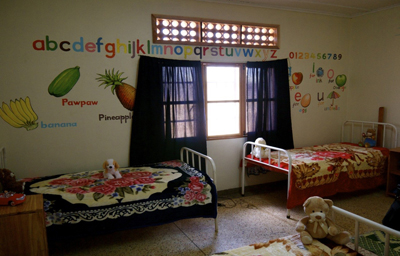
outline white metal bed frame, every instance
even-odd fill
[[[180,151],[180,160],[201,171],[203,171],[202,168],[202,159],[206,160],[205,161],[205,168],[204,172],[206,172],[213,180],[215,186],[217,187],[217,181],[216,168],[214,160],[210,157],[201,153],[186,147],[182,147]],[[215,219],[215,232],[218,232],[218,223],[217,216]]]
[[[373,228],[384,232],[385,234],[385,239],[384,256],[389,256],[390,254],[390,235],[397,236],[395,237],[400,237],[400,232],[396,230],[390,228],[378,223],[365,218],[355,214],[347,211],[335,206],[332,206],[332,212],[333,216],[337,213],[345,216],[355,221],[354,249],[358,252],[359,252],[359,223],[363,223]]]
[[[283,149],[267,145],[254,143],[256,142],[246,141],[243,146],[242,157],[242,173],[241,177],[242,181],[242,197],[245,193],[245,170],[247,165],[247,161],[259,164],[265,166],[269,166],[279,170],[288,175],[287,197],[289,196],[290,182],[291,173],[292,169],[292,159],[290,154],[288,150]],[[382,147],[385,147],[387,138],[387,133],[391,131],[390,144],[388,147],[392,147],[392,148],[397,146],[397,127],[392,124],[388,123],[376,122],[364,121],[352,120],[348,120],[343,123],[342,127],[341,140],[339,141],[343,142],[345,137],[345,129],[348,128],[350,129],[350,138],[349,142],[354,143],[358,143],[358,142],[362,135],[361,135],[365,128],[370,128],[374,129],[379,127],[383,127],[383,134]],[[248,158],[246,153],[248,148],[250,147],[250,151],[251,153],[256,145],[268,151],[268,156],[263,160],[267,159],[268,163],[263,162],[261,159],[257,159],[252,155]],[[278,165],[271,165],[271,151],[278,151]],[[288,169],[280,167],[281,163],[281,155],[288,157]],[[358,139],[354,136],[354,130],[360,131]],[[290,218],[290,209],[287,209],[287,218]]]

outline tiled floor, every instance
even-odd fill
[[[157,255],[202,256],[259,242],[263,242],[285,236],[295,234],[295,226],[298,220],[304,216],[302,207],[292,208],[290,220],[286,218],[286,209],[285,204],[286,192],[285,183],[276,183],[272,185],[263,185],[247,188],[244,198],[239,193],[239,189],[228,191],[223,191],[219,193],[218,221],[219,233],[214,232],[214,219],[188,219],[165,225],[112,233],[112,234],[49,244],[50,255],[97,255]],[[380,222],[394,199],[385,196],[383,188],[373,191],[361,192],[351,195],[340,195],[331,197],[335,205],[342,208],[378,222]],[[352,233],[354,224],[340,217],[336,219],[336,223]],[[362,227],[364,231],[368,231],[368,227]]]

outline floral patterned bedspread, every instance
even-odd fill
[[[144,166],[123,168],[118,169],[123,178],[117,179],[107,179],[103,177],[103,170],[98,170],[35,178],[25,184],[25,194],[43,194],[44,200],[47,227],[57,225],[110,220],[160,211],[162,216],[165,209],[182,209],[216,204],[216,189],[210,178],[201,172],[178,160]],[[216,207],[207,207],[212,210],[208,213],[195,210],[208,217],[216,216]]]
[[[299,149],[294,149],[290,151],[293,166],[292,170],[297,178],[296,183],[296,188],[300,189],[304,189],[308,187],[323,185],[327,183],[335,182],[339,177],[341,173],[346,172],[350,179],[360,179],[368,177],[374,177],[382,175],[385,171],[385,165],[387,157],[379,150],[372,148],[368,148],[347,144],[335,143],[319,146],[307,147]]]
[[[318,195],[322,197],[330,196],[342,192],[349,192],[374,188],[384,184],[386,178],[385,174],[386,172],[387,158],[389,154],[389,150],[385,148],[366,148],[350,143],[333,143],[329,144],[292,149],[288,151],[292,159],[292,169],[287,207],[289,209],[302,204],[309,196]],[[288,170],[288,158],[281,153],[280,160],[280,167]],[[271,152],[271,164],[278,167],[278,152]],[[262,166],[269,170],[277,170],[270,167]],[[262,159],[263,162],[269,163],[268,159]]]
[[[310,187],[323,185],[329,183],[335,182],[339,177],[341,173],[346,172],[350,179],[358,179],[382,175],[385,171],[385,166],[387,155],[382,153],[382,150],[371,148],[367,148],[356,145],[344,143],[335,143],[294,149],[288,151],[292,159],[292,171],[296,177],[295,185],[297,189],[305,189]],[[271,164],[278,166],[278,157],[277,152],[271,152]],[[288,158],[281,153],[281,167],[288,169]]]

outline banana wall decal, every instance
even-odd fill
[[[35,129],[39,126],[37,122],[38,117],[32,108],[30,98],[26,96],[25,101],[21,98],[14,101],[10,101],[10,106],[3,102],[2,106],[0,109],[0,117],[9,124],[15,128],[19,128],[24,127],[27,131]]]

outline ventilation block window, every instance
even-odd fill
[[[153,43],[168,44],[184,44],[207,45],[227,45],[239,47],[249,47],[268,48],[279,49],[279,25],[272,25],[254,24],[242,23],[234,21],[208,20],[195,18],[175,17],[152,14]]]

